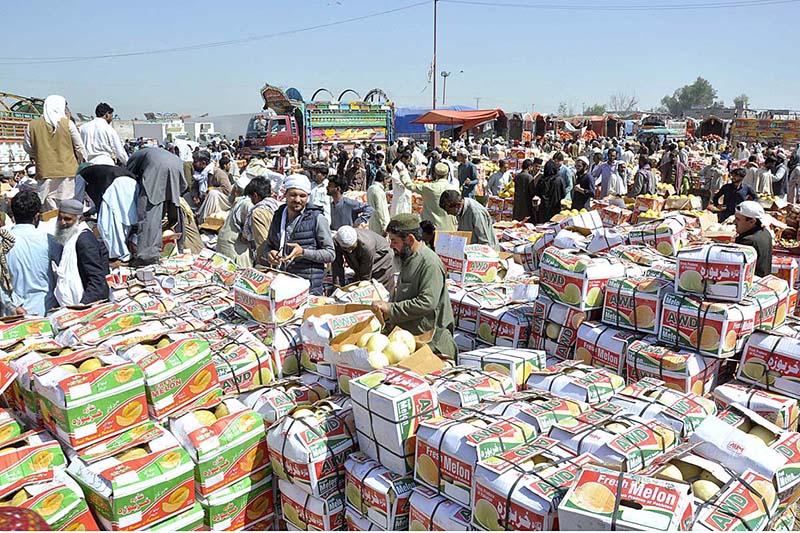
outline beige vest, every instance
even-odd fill
[[[29,127],[31,143],[35,151],[36,179],[75,177],[78,165],[69,129],[69,119],[63,117],[54,133],[45,120],[41,117],[30,122]]]

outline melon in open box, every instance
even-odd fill
[[[720,360],[712,357],[705,357],[694,352],[683,350],[675,350],[656,344],[653,338],[635,341],[629,345],[626,356],[626,369],[629,380],[635,381],[648,377],[656,378],[665,382],[666,386],[678,391],[691,392],[701,395],[709,393],[718,383],[721,364]]]
[[[467,410],[453,412],[448,418],[441,417],[423,421],[420,425],[417,436],[415,464],[415,480],[436,490],[462,505],[470,505],[473,472],[478,462],[501,452],[532,441],[538,435],[535,427],[515,419],[506,419]]]
[[[597,257],[571,250],[561,250],[554,247],[546,248],[542,258],[540,268],[540,291],[552,300],[582,311],[602,308],[604,289],[609,279],[641,274],[641,267],[627,264],[620,260],[606,257]]]
[[[532,371],[526,383],[526,389],[533,389],[546,391],[558,396],[592,404],[605,401],[624,388],[625,383],[623,378],[604,369],[594,367],[573,361],[564,361],[543,369]]]
[[[732,404],[743,405],[783,429],[796,430],[800,413],[797,400],[773,392],[760,390],[739,383],[731,382],[717,386],[713,392],[714,400],[720,408],[725,408]]]
[[[198,496],[198,500],[204,511],[204,523],[209,530],[222,530],[233,531],[247,528],[261,531],[270,530],[274,519],[275,495],[271,476],[261,477],[251,475],[240,480],[233,484],[203,496]]]
[[[296,378],[285,379],[271,383],[267,387],[240,395],[239,400],[261,416],[267,429],[297,406],[313,404],[330,396],[337,386],[334,381],[311,374],[304,374]]]
[[[233,286],[234,300],[234,309],[238,315],[263,323],[285,323],[295,318],[295,313],[306,301],[308,297],[310,284],[308,280],[292,275],[272,270],[264,271],[253,269],[244,269],[236,279]]]
[[[510,295],[503,285],[473,285],[464,287],[452,286],[448,289],[456,327],[463,331],[477,334],[480,311],[484,309],[497,309],[510,303]]]
[[[785,281],[772,275],[754,279],[751,289],[745,297],[745,301],[755,307],[754,328],[762,330],[773,330],[784,324],[790,309],[790,289]]]
[[[644,334],[621,330],[614,327],[592,321],[584,321],[578,329],[577,340],[575,344],[574,359],[593,366],[607,369],[618,375],[625,375],[625,358],[628,347],[633,341],[643,338]]]
[[[509,375],[518,388],[523,387],[531,371],[535,368],[541,368],[545,366],[545,352],[541,350],[533,350],[517,348],[499,347],[485,347],[467,352],[463,352],[457,355],[456,360],[457,365],[475,368],[491,372],[496,372]]]
[[[277,481],[281,500],[283,517],[286,521],[287,529],[296,531],[313,530],[323,531],[342,530],[346,529],[345,512],[345,502],[344,493],[338,492],[323,499],[310,495],[295,483],[291,483],[282,478]]]
[[[629,230],[628,237],[630,244],[645,244],[653,247],[660,253],[666,256],[674,256],[685,244],[688,236],[686,219],[681,215],[673,215],[660,220],[638,224]]]
[[[136,530],[178,514],[192,507],[195,500],[195,486],[192,474],[193,462],[177,441],[169,432],[152,422],[147,423],[84,449],[73,457],[68,470],[83,488],[90,506],[104,528],[116,530]]]
[[[471,515],[471,510],[438,494],[434,491],[424,486],[416,486],[410,498],[410,531],[466,531],[470,529]]]
[[[517,385],[508,374],[492,371],[480,370],[465,366],[448,368],[431,373],[427,377],[437,395],[440,408],[444,414],[463,408],[475,406],[485,399],[498,396],[502,396],[517,391]]]
[[[671,284],[667,281],[662,279],[649,277],[625,277],[627,278],[610,279],[605,289],[602,316],[602,321],[606,324],[625,329],[630,329],[638,333],[658,334],[659,320],[661,312],[661,303],[665,294],[671,290]]]
[[[737,379],[745,383],[753,385],[800,400],[800,339],[782,336],[761,332],[754,332],[750,337],[745,346],[741,361],[736,374]]]
[[[73,366],[55,366],[45,372],[34,374],[35,388],[45,427],[66,444],[75,448],[81,448],[106,437],[120,433],[147,420],[147,404],[142,370],[136,365],[112,354],[96,354],[89,358],[85,353],[72,359]],[[76,366],[80,368],[88,359],[94,359],[94,364],[83,373],[72,373]]]
[[[54,469],[62,469],[66,467],[66,459],[58,441],[52,438],[50,434],[44,431],[39,432],[29,431],[19,435],[4,443],[0,453],[0,487],[12,484],[23,478],[34,479],[46,479],[49,475],[48,471]]]
[[[346,488],[345,492],[348,510],[359,516],[363,517],[383,530],[408,530],[409,522],[409,499],[415,484],[411,475],[402,476],[392,472],[368,457],[362,451],[349,455],[345,463],[346,477]]]
[[[263,421],[259,415],[235,399],[228,399],[214,406],[199,410],[193,410],[170,420],[169,427],[175,437],[189,454],[195,464],[195,479],[198,492],[204,496],[247,477],[255,481],[268,477],[271,472]]]
[[[739,351],[754,328],[755,306],[724,302],[705,301],[695,296],[668,294],[664,298],[658,339],[669,346],[676,346],[696,351],[702,355],[717,357],[728,357]]]
[[[304,312],[302,325],[300,331],[303,342],[301,354],[301,365],[307,370],[332,379],[337,378],[334,366],[326,357],[326,350],[333,339],[362,322],[369,323],[369,331],[374,332],[380,331],[382,325],[369,306],[357,304],[342,304],[344,305],[320,306],[308,309]]]
[[[312,496],[324,498],[344,489],[344,460],[349,454],[358,449],[352,411],[349,400],[342,396],[334,396],[307,407],[303,406],[297,408],[268,430],[267,441],[274,474],[278,478],[289,481]]]
[[[428,381],[415,372],[397,367],[387,367],[361,376],[350,381],[350,393],[360,449],[370,457],[397,474],[403,475],[413,472],[417,430],[421,421],[440,415],[440,411],[437,396]]]
[[[752,247],[732,244],[728,245],[718,244],[699,244],[685,247],[677,253],[677,270],[675,290],[683,294],[695,294],[714,299],[738,302],[748,293],[752,285],[755,269],[756,253]]]
[[[571,357],[574,351],[574,345],[576,341],[578,328],[584,320],[596,318],[595,315],[599,315],[600,310],[584,312],[554,301],[543,295],[539,295],[533,305],[533,317],[531,327],[531,333],[528,347],[535,349],[540,349],[563,360]]]

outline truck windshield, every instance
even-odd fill
[[[257,115],[251,118],[248,124],[247,135],[248,137],[261,136],[267,131],[267,127],[269,122],[269,118],[265,116]]]

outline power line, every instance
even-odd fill
[[[578,10],[585,11],[665,11],[721,9],[753,7],[760,7],[796,3],[800,0],[751,0],[699,2],[673,5],[657,4],[621,5],[585,4],[523,3],[503,2],[496,2],[473,0],[438,0],[443,3],[455,4],[472,6],[522,8],[531,9],[551,10],[574,11]]]
[[[0,65],[31,65],[57,63],[64,63],[104,59],[151,55],[213,48],[247,43],[327,28],[403,11],[424,5],[429,5],[431,1],[425,0],[408,5],[378,12],[302,28],[236,39],[160,49],[138,51],[88,56],[36,57],[0,57]]]

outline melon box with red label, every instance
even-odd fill
[[[533,310],[532,306],[528,304],[512,304],[495,309],[481,309],[479,314],[477,335],[480,340],[493,346],[526,347],[530,335]]]
[[[667,281],[659,278],[649,277],[628,277],[609,280],[604,293],[602,320],[605,324],[620,328],[629,329],[639,333],[657,334],[661,312],[661,303],[665,294],[671,291],[671,284]]]
[[[633,414],[649,420],[657,420],[672,428],[683,438],[688,437],[705,418],[716,414],[717,410],[714,402],[700,395],[690,392],[680,392],[666,386],[663,381],[652,378],[645,378],[629,385],[610,400],[611,403],[621,408],[629,414]]]
[[[344,470],[343,465],[346,457],[358,448],[355,426],[353,420],[353,413],[349,400],[343,396],[333,396],[309,406],[298,407],[267,431],[267,441],[273,470],[275,477],[289,481],[301,490],[315,497],[326,498],[344,489]]]
[[[33,511],[43,518],[47,524],[52,530],[80,531],[95,531],[99,529],[84,499],[82,490],[78,484],[62,470],[47,470],[45,477],[37,475],[21,479],[14,483],[3,486],[0,490],[0,502],[4,505],[8,505]]]
[[[621,330],[614,327],[592,321],[584,321],[578,329],[574,355],[574,359],[589,365],[610,370],[612,372],[619,375],[625,375],[625,359],[628,347],[633,341],[642,339],[644,334]]]
[[[415,466],[415,480],[437,491],[462,505],[470,505],[473,472],[478,462],[501,452],[532,441],[538,435],[535,427],[515,419],[506,419],[468,410],[453,412],[451,416],[427,420],[421,423],[418,431]]]
[[[287,529],[291,531],[304,531],[308,530],[329,531],[346,529],[345,510],[345,500],[343,492],[337,492],[323,499],[310,495],[296,484],[280,478],[278,482],[283,517],[286,522]]]
[[[296,378],[285,379],[271,383],[265,388],[249,392],[239,396],[240,401],[252,409],[262,417],[266,428],[270,427],[297,406],[304,405],[310,405],[328,397],[335,391],[336,383],[330,380],[311,374],[304,374]]]
[[[540,292],[554,301],[570,306],[581,311],[602,308],[604,289],[609,279],[642,274],[642,268],[615,258],[592,256],[572,250],[563,250],[553,247],[548,247],[543,254],[540,266]]]
[[[795,257],[786,255],[772,255],[772,262],[771,273],[781,279],[787,282],[788,286],[793,288],[796,286],[798,278],[798,263]]]
[[[302,338],[300,334],[300,326],[296,324],[280,325],[272,324],[261,325],[258,330],[250,330],[272,353],[277,377],[284,378],[300,375],[300,363],[302,348]]]
[[[688,238],[687,221],[683,215],[673,215],[655,221],[638,224],[629,230],[628,239],[631,245],[649,245],[665,256],[674,256],[686,243]]]
[[[228,395],[239,394],[262,387],[274,381],[277,374],[276,363],[273,356],[273,352],[250,332],[242,327],[226,331],[224,335],[215,339],[210,339],[213,365],[223,394]],[[297,373],[299,366],[296,366],[292,369]],[[287,361],[298,362],[293,357]],[[284,363],[284,368],[291,366]]]
[[[539,531],[558,530],[557,508],[559,502],[577,475],[581,467],[590,463],[595,463],[599,460],[588,453],[577,456],[554,440],[546,437],[540,437],[531,443],[506,451],[480,462],[475,470],[472,506],[473,512],[472,523],[476,530]]]
[[[600,208],[599,211],[603,225],[609,227],[621,226],[630,222],[633,215],[633,211],[614,205],[608,205]]]
[[[750,305],[722,302],[705,301],[698,297],[669,293],[664,298],[658,339],[667,345],[685,348],[696,351],[700,354],[715,357],[729,357],[740,350],[754,328],[756,309],[755,305]]]
[[[750,410],[734,404],[717,416],[707,418],[690,437],[689,442],[697,445],[695,449],[698,455],[724,465],[740,475],[751,469],[774,483],[779,501],[778,512],[796,501],[800,479],[800,434],[782,429]]]
[[[424,486],[416,486],[410,498],[410,523],[409,530],[414,531],[466,531],[470,530],[471,510],[451,500]]]
[[[547,391],[557,396],[593,404],[605,401],[624,388],[625,383],[623,378],[604,369],[600,369],[574,361],[564,361],[543,369],[532,371],[526,385],[526,389]]]
[[[641,195],[635,198],[634,209],[637,212],[645,212],[649,210],[659,212],[663,210],[666,204],[667,199],[659,195],[654,194],[650,195]]]
[[[517,387],[509,375],[497,372],[480,370],[464,366],[448,368],[429,374],[427,378],[436,394],[443,414],[467,407],[475,406],[485,399],[497,396],[502,396],[516,391]]]
[[[215,252],[205,247],[196,257],[194,262],[191,267],[193,272],[204,272],[211,273],[213,280],[228,286],[232,285],[237,271],[237,266],[231,259],[220,253]]]
[[[700,395],[709,394],[718,383],[722,360],[711,357],[705,357],[694,352],[683,350],[675,350],[656,344],[654,337],[649,337],[643,340],[636,340],[629,345],[626,355],[626,372],[629,380],[635,381],[648,377],[656,378],[663,381],[668,387],[678,391],[695,393]]]
[[[43,361],[42,363],[58,364],[34,374],[34,387],[45,427],[67,445],[79,449],[106,437],[120,433],[147,420],[147,404],[143,374],[140,367],[113,354],[89,354],[84,351],[73,354]]]
[[[240,480],[233,484],[215,491],[204,496],[198,496],[198,500],[204,511],[204,522],[208,530],[217,530],[236,531],[248,528],[260,531],[267,531],[272,529],[274,519],[275,499],[272,476],[261,476],[251,475]]]
[[[518,348],[498,347],[486,347],[475,350],[459,353],[456,358],[457,365],[475,368],[490,372],[496,372],[509,375],[518,389],[523,388],[531,371],[546,366],[546,356],[544,351]]]
[[[153,422],[147,423],[84,449],[72,457],[68,470],[83,488],[90,506],[103,528],[115,530],[136,530],[178,514],[192,507],[195,501],[195,486],[192,474],[194,465],[186,452],[169,432]]]
[[[47,337],[52,338],[54,333],[51,325],[47,318],[33,317],[27,317],[23,318],[15,317],[7,317],[5,318],[0,318],[0,348],[4,349],[22,339],[32,337]]]
[[[417,430],[421,421],[438,416],[440,411],[437,395],[428,381],[417,373],[398,367],[385,367],[349,381],[354,415],[360,449],[370,457],[397,474],[403,475],[413,472]]]
[[[577,415],[574,419],[562,421],[551,429],[550,437],[557,440],[576,454],[591,453],[605,464],[625,471],[634,472],[641,470],[666,451],[676,446],[680,441],[679,434],[668,426],[660,422],[625,413],[621,408],[611,404],[602,404],[593,410]]]
[[[743,301],[755,307],[755,314],[754,327],[764,331],[776,329],[785,323],[788,312],[795,309],[791,305],[790,291],[789,287],[785,281],[773,275],[768,275],[754,280],[751,290]]]
[[[58,353],[60,350],[65,349],[63,345],[54,339],[46,337],[31,337],[12,342],[12,343],[4,345],[4,349],[0,349],[0,360],[7,362],[12,361],[29,353],[34,351],[42,353]]]
[[[146,314],[140,313],[121,313],[117,312],[97,316],[89,322],[75,325],[59,333],[56,340],[67,346],[73,346],[78,344],[97,345],[114,336],[132,332],[143,326]]]
[[[783,429],[795,431],[798,425],[798,417],[800,417],[800,410],[797,400],[769,391],[764,391],[739,383],[731,382],[716,387],[713,392],[714,399],[721,410],[733,404],[739,404],[753,411]]]
[[[444,233],[439,233],[436,240],[435,249],[451,279],[457,282],[494,282],[497,277],[500,260],[497,252],[490,246],[478,244],[467,244],[467,240],[463,236]]]
[[[641,530],[658,531],[691,530],[694,516],[693,503],[689,485],[654,478],[627,472],[620,472],[593,465],[586,465],[580,471],[559,505],[559,526],[561,530]]]
[[[741,301],[751,288],[755,271],[756,254],[753,247],[733,244],[728,245],[718,244],[699,244],[685,247],[677,253],[677,270],[675,286],[676,291],[683,294],[695,294],[708,298],[736,302]]]
[[[512,303],[506,286],[493,284],[485,285],[476,285],[454,286],[448,287],[456,328],[469,333],[477,333],[480,311],[484,309],[496,309]]]
[[[589,405],[583,402],[559,397],[543,391],[533,390],[527,390],[492,398],[484,400],[477,409],[484,413],[505,418],[514,418],[533,426],[540,435],[546,435],[552,426],[564,420],[573,418],[577,415],[590,409]]]
[[[8,440],[0,451],[0,487],[12,484],[23,478],[33,481],[39,479],[47,479],[49,475],[48,470],[65,468],[67,462],[59,443],[46,432],[28,431]]]
[[[800,399],[800,339],[759,332],[754,332],[747,341],[736,376],[738,380],[751,385],[755,385],[796,399]]]
[[[411,475],[401,476],[390,471],[360,451],[349,456],[345,462],[346,478],[346,488],[345,492],[348,510],[358,516],[365,518],[382,530],[397,531],[409,530],[409,499],[415,484]]]
[[[337,379],[334,365],[326,356],[326,352],[334,339],[340,343],[346,341],[338,337],[358,324],[365,322],[369,323],[369,331],[374,332],[380,331],[382,324],[368,305],[352,304],[320,306],[307,309],[304,314],[300,332],[303,343],[301,353],[301,366],[309,371],[331,379]],[[358,341],[346,339],[348,343],[354,344]]]
[[[244,478],[248,477],[254,482],[271,475],[270,462],[267,446],[263,421],[259,415],[235,399],[228,399],[214,407],[210,406],[206,409],[193,410],[169,420],[169,429],[191,457],[195,465],[195,479],[198,492],[204,496]]]
[[[567,359],[572,357],[574,345],[577,337],[577,330],[583,321],[599,318],[600,309],[586,312],[576,310],[563,304],[555,302],[543,295],[539,295],[533,305],[533,315],[529,348],[540,349],[561,359]]]
[[[48,316],[53,332],[59,332],[81,323],[85,323],[90,321],[99,316],[111,313],[117,310],[116,304],[111,302],[97,304],[63,307],[55,311]]]
[[[304,305],[308,298],[310,285],[309,281],[297,276],[273,270],[264,271],[248,268],[240,272],[233,285],[234,303],[234,311],[241,316],[263,323],[275,323],[282,324],[293,320],[296,315],[296,311]]]

